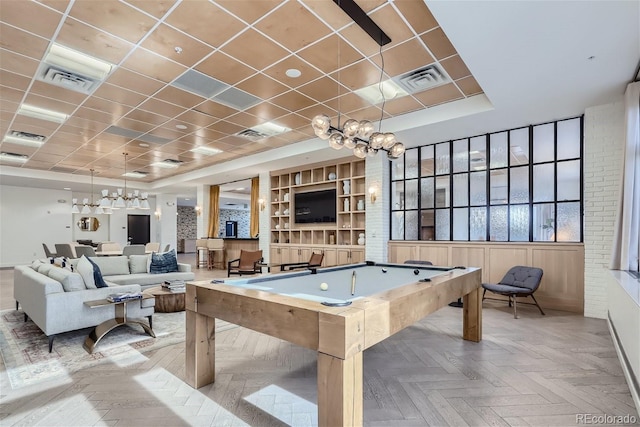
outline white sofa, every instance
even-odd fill
[[[148,255],[129,256],[114,257],[90,257],[99,266],[108,288],[86,289],[84,281],[79,273],[52,265],[49,260],[36,260],[30,265],[16,266],[14,276],[14,295],[17,310],[20,306],[25,314],[25,319],[30,318],[49,337],[49,351],[51,352],[54,338],[56,334],[83,328],[92,327],[115,317],[115,306],[111,305],[93,308],[84,305],[85,301],[104,299],[110,294],[122,292],[137,292],[149,287],[158,285],[167,280],[194,280],[194,275],[189,264],[178,264],[178,272],[155,274],[142,272],[142,267],[146,268]],[[127,304],[127,317],[136,318],[148,317],[151,327],[155,299],[147,299]],[[71,260],[72,265],[77,264],[78,260]]]

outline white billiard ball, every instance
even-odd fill
[[[328,284],[326,283],[321,283],[320,285],[320,289],[324,291],[328,290]]]

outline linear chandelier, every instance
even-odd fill
[[[404,143],[398,142],[394,134],[389,132],[385,133],[380,132],[386,98],[383,91],[384,59],[382,52],[382,46],[392,41],[353,0],[333,0],[337,5],[346,13],[368,34],[379,44],[381,61],[380,77],[378,85],[382,98],[381,116],[377,133],[372,122],[365,120],[360,121],[353,119],[346,120],[341,130],[340,125],[340,111],[338,111],[338,127],[332,125],[329,116],[322,114],[316,115],[312,120],[311,124],[315,134],[321,139],[329,141],[329,146],[337,150],[344,148],[352,149],[355,156],[359,158],[364,158],[368,156],[374,156],[381,150],[386,151],[389,159],[394,160],[403,155],[405,151]],[[340,57],[339,43],[338,45],[338,61]],[[340,97],[338,91],[338,103]]]
[[[99,207],[114,209],[126,208],[127,209],[140,209],[147,210],[151,208],[148,202],[148,193],[135,190],[132,192],[127,192],[127,170],[126,166],[128,153],[124,152],[123,155],[125,159],[124,170],[124,190],[119,188],[109,196],[109,189],[102,189],[102,198],[99,203]]]
[[[110,207],[104,207],[98,203],[94,203],[93,194],[93,185],[94,169],[90,169],[91,175],[91,200],[90,204],[88,198],[84,198],[82,204],[79,204],[77,198],[72,198],[72,213],[91,214],[91,213],[98,214],[112,214]],[[95,210],[91,211],[93,207]],[[81,210],[79,206],[82,206]]]

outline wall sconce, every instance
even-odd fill
[[[265,207],[266,207],[266,203],[264,198],[260,198],[258,201],[260,211],[264,211]]]
[[[370,199],[371,203],[375,203],[377,195],[377,188],[375,185],[371,185],[368,189],[368,192],[370,196]]]
[[[161,219],[161,212],[158,210],[157,209],[154,213],[155,216],[158,221]]]
[[[196,215],[199,216],[201,215],[201,207],[197,205],[194,208]]]

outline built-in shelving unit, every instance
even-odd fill
[[[340,163],[328,163],[309,165],[305,168],[290,169],[272,172],[270,196],[270,236],[272,248],[271,262],[291,262],[306,261],[312,250],[325,252],[325,265],[331,265],[363,261],[364,257],[364,247],[358,244],[359,235],[365,232],[365,160],[357,160]],[[294,220],[295,204],[295,194],[301,192],[325,190],[336,189],[336,221],[330,223],[296,224]]]

